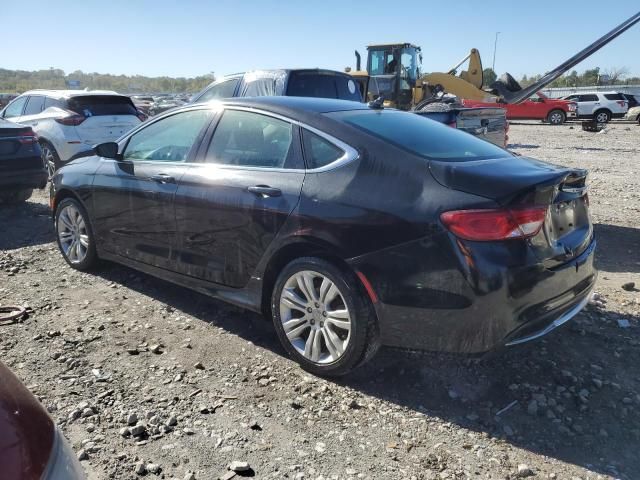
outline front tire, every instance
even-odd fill
[[[594,113],[594,115],[593,119],[598,123],[608,123],[611,119],[611,112],[603,109],[604,110],[599,110]]]
[[[272,315],[275,328],[280,341],[291,357],[310,373],[325,376],[338,376],[346,374],[373,356],[378,346],[376,318],[371,302],[363,290],[356,276],[322,259],[311,257],[304,257],[293,261],[284,268],[277,279],[272,296]]]
[[[553,110],[548,114],[547,118],[547,122],[552,125],[562,125],[566,120],[566,114],[561,110]]]
[[[60,250],[66,262],[73,268],[77,270],[84,271],[91,269],[97,263],[97,256],[95,244],[95,239],[91,227],[88,214],[80,202],[73,198],[66,198],[57,205],[55,215],[55,230],[57,242]]]

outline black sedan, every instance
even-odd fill
[[[370,358],[380,344],[452,352],[478,353],[535,339],[570,319],[585,306],[597,276],[593,266],[595,241],[589,216],[585,171],[559,167],[512,154],[489,143],[414,114],[338,100],[288,97],[265,97],[192,105],[168,112],[140,126],[118,141],[97,146],[95,155],[73,161],[53,177],[52,200],[58,242],[65,259],[74,269],[87,270],[100,258],[121,263],[271,317],[284,348],[302,367],[319,374],[342,375]]]
[[[13,204],[26,201],[32,194],[34,188],[44,188],[47,182],[48,174],[41,157],[41,153],[37,138],[31,127],[10,122],[0,118],[0,203]]]

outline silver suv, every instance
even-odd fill
[[[628,110],[628,101],[622,93],[613,92],[583,92],[577,93],[564,97],[565,100],[569,100],[577,102],[578,106],[578,118],[588,119],[592,119],[599,123],[607,123],[613,118],[622,118]]]

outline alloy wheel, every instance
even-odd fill
[[[55,172],[55,158],[53,153],[50,148],[46,145],[41,145],[41,152],[44,165],[47,170],[49,178],[52,178]]]
[[[550,118],[550,123],[554,125],[557,125],[562,123],[562,114],[557,112],[555,113],[553,113]]]
[[[350,341],[352,324],[350,312],[342,294],[334,282],[325,275],[305,269],[294,274],[286,281],[280,297],[280,318],[285,333],[288,340],[295,349],[308,360],[317,364],[326,364],[335,362],[343,355]]]
[[[608,117],[607,113],[603,112],[600,112],[596,117],[596,121],[599,123],[607,123],[608,121]]]
[[[85,220],[79,210],[74,205],[65,205],[58,216],[57,227],[57,234],[62,251],[70,263],[76,264],[80,263],[86,258],[89,247],[89,237]]]

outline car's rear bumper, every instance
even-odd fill
[[[0,188],[8,190],[13,189],[36,188],[44,188],[47,182],[48,174],[46,170],[43,168],[35,170],[34,169],[11,171],[2,171],[0,175]]]
[[[577,314],[586,303],[597,276],[593,264],[595,240],[577,257],[559,267],[549,269],[540,264],[523,242],[513,242],[493,248],[488,245],[475,244],[472,248],[460,241],[451,242],[448,235],[437,235],[427,240],[422,240],[351,260],[350,264],[367,278],[377,298],[375,305],[379,321],[381,342],[387,345],[415,349],[467,353],[483,353],[508,345],[513,345],[537,338],[547,333]]]

